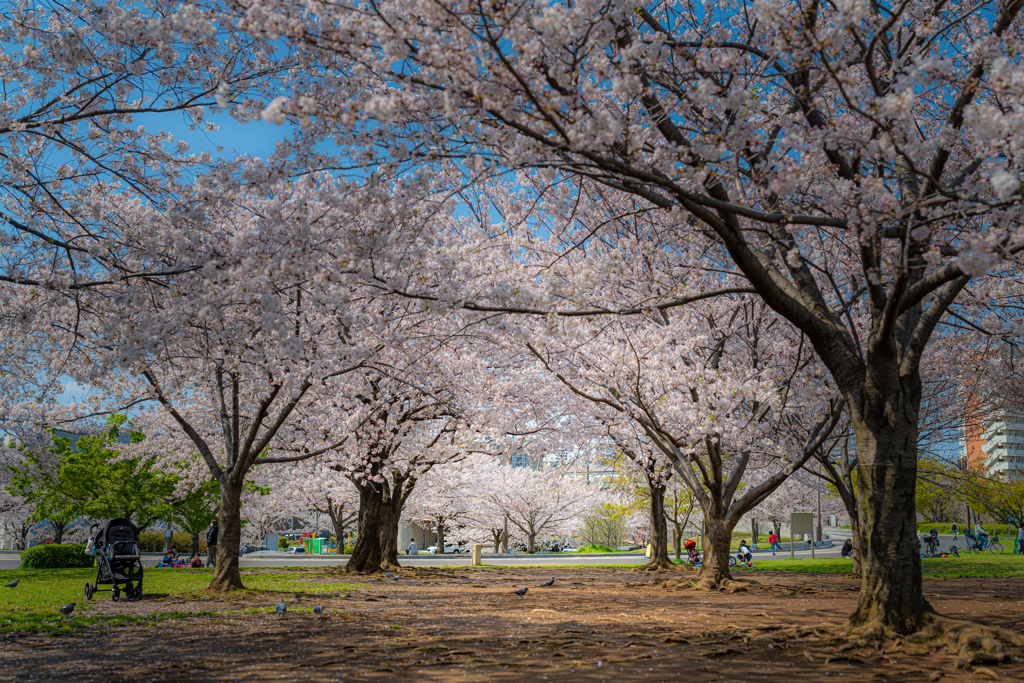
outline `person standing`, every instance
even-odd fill
[[[210,528],[207,533],[208,559],[206,564],[210,567],[214,567],[216,558],[216,549],[218,542],[218,533],[219,535],[218,521],[214,519]]]
[[[1018,527],[1018,530],[1015,545],[1015,554],[1024,554],[1024,527]]]
[[[776,549],[781,550],[781,546],[779,545],[780,537],[773,531],[769,536],[769,541],[773,556],[776,554]]]
[[[411,538],[409,544],[407,548],[407,554],[414,555],[418,554],[418,549],[416,544],[414,538]]]
[[[954,541],[957,540],[957,537],[959,530],[958,524],[955,521],[950,524],[950,531],[952,532],[953,536],[952,540]]]

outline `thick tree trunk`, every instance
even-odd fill
[[[190,543],[189,554],[193,555],[200,552],[200,535],[199,532],[191,534]]]
[[[436,541],[437,554],[445,554],[444,522],[444,517],[438,517],[437,522],[437,543]]]
[[[399,567],[398,560],[398,528],[401,509],[397,509],[392,497],[385,498],[384,487],[359,486],[360,496],[360,504],[358,525],[359,533],[351,556],[345,568],[348,573],[374,573]]]
[[[727,587],[733,580],[729,568],[730,548],[733,528],[735,524],[730,525],[723,519],[709,515],[705,512],[705,528],[704,551],[699,581],[695,587],[701,590],[716,590]]]
[[[226,484],[222,483],[218,516],[218,536],[216,548],[214,576],[207,590],[222,592],[245,588],[240,578],[239,559],[240,535],[241,529],[240,502],[243,480],[236,481],[229,479]]]
[[[651,555],[649,561],[637,569],[651,571],[671,569],[676,568],[669,559],[668,550],[668,526],[666,520],[664,508],[665,486],[659,487],[651,485],[650,490],[649,510],[650,526],[650,539]]]
[[[894,381],[866,398],[863,415],[854,410],[853,423],[856,435],[858,463],[857,495],[862,581],[858,606],[850,618],[851,625],[890,629],[902,634],[914,633],[930,622],[931,607],[923,597],[918,537],[916,525],[915,490],[917,463],[917,416],[920,397],[919,392],[908,391]]]
[[[54,544],[58,544],[62,543],[64,533],[66,528],[66,524],[61,522],[50,520],[50,522],[54,532]]]
[[[530,533],[527,537],[527,554],[535,554],[535,545],[536,533]]]

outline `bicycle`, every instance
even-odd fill
[[[740,556],[738,554],[735,556],[730,554],[729,563],[729,567],[732,568],[739,566],[742,567],[753,568],[753,564],[752,560],[740,559]]]
[[[999,541],[999,536],[993,536],[989,538],[987,543],[980,541],[975,537],[968,538],[968,544],[967,549],[970,554],[976,554],[985,549],[994,554],[1002,554],[1005,548]]]

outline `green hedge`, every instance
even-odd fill
[[[937,529],[941,535],[951,534],[950,523],[918,522],[917,527],[919,532],[927,533],[933,528]],[[1017,530],[1017,526],[1004,524],[995,524],[996,534],[1002,537],[1016,536]],[[993,523],[983,523],[984,530],[991,534],[993,530]],[[960,531],[958,532],[962,535],[967,526],[962,523],[958,523]]]
[[[21,553],[20,569],[91,568],[94,563],[94,557],[84,554],[85,544],[48,544],[31,547]]]
[[[140,533],[139,540],[139,544],[141,552],[164,552],[164,534],[162,530],[159,532],[148,532]],[[191,545],[191,535],[177,530],[173,535],[173,545],[178,553],[187,553]],[[206,550],[205,533],[199,534],[199,552],[205,554]]]

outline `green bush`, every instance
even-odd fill
[[[148,532],[140,533],[139,542],[141,552],[155,552],[162,553],[164,550],[164,537],[163,530],[159,532]],[[191,545],[191,535],[177,530],[173,535],[173,545],[178,553],[187,553]],[[199,553],[206,553],[205,534],[199,534]]]
[[[31,547],[21,553],[20,569],[88,568],[93,566],[94,558],[84,553],[85,544],[49,544]]]
[[[590,544],[576,551],[580,553],[611,553],[620,552],[608,546],[597,544]]]
[[[922,533],[927,533],[933,528],[937,529],[941,535],[951,534],[950,523],[918,522],[917,527],[918,531]],[[1009,525],[1005,523],[995,525],[997,535],[1004,538],[1016,535],[1018,526],[1014,525]],[[993,530],[993,523],[983,523],[984,530],[991,534]],[[966,524],[962,523],[958,523],[961,536],[967,528]],[[973,533],[973,525],[971,529]]]

